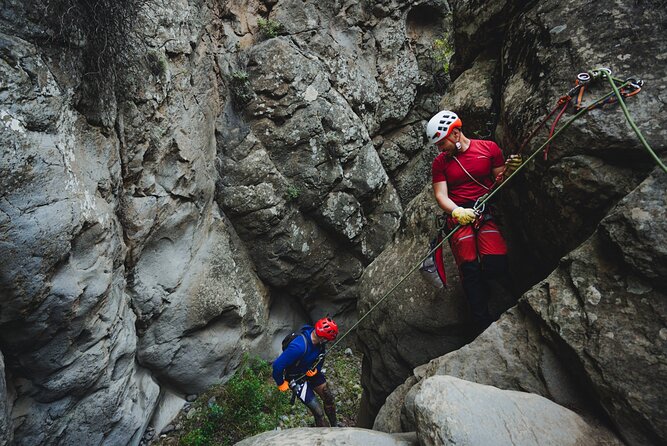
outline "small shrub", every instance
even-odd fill
[[[147,53],[146,57],[149,67],[151,71],[154,76],[164,76],[167,72],[168,68],[168,64],[165,55],[152,51]]]
[[[253,95],[248,75],[245,71],[234,71],[230,77],[230,89],[234,103],[240,106],[247,104],[252,99]]]
[[[244,357],[241,365],[234,376],[224,385],[211,389],[209,398],[201,398],[208,403],[198,402],[198,406],[190,410],[198,410],[187,422],[185,428],[186,434],[181,436],[179,443],[183,446],[231,445],[243,439],[262,432],[275,429],[279,424],[279,419],[282,414],[289,412],[289,396],[277,391],[271,377],[271,367],[267,362],[257,358]]]
[[[450,60],[454,53],[454,48],[452,44],[450,39],[445,36],[441,38],[435,39],[433,46],[434,53],[433,54],[435,60],[442,69],[446,75],[449,73],[450,65]]]
[[[287,201],[293,201],[297,200],[301,193],[301,191],[297,186],[293,185],[289,185],[286,191],[286,195]]]
[[[209,437],[205,434],[203,429],[197,428],[188,433],[183,437],[181,439],[180,444],[184,446],[208,446],[211,442]]]
[[[268,39],[273,38],[278,36],[283,29],[283,25],[279,22],[271,19],[267,19],[259,18],[257,22],[260,34],[264,39]]]

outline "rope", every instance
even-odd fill
[[[627,108],[623,100],[623,98],[612,77],[608,72],[602,70],[601,72],[603,76],[607,78],[612,88],[620,106],[629,124],[632,128],[645,148],[665,173],[667,173],[667,168],[657,155],[652,149],[631,117]]]
[[[631,80],[619,81],[624,83],[618,88],[609,72],[602,70],[595,73],[603,73],[612,85],[612,91],[600,97],[589,105],[580,109],[573,117],[568,120],[556,131],[552,131],[550,137],[539,147],[500,184],[487,194],[481,197],[472,208],[476,211],[482,209],[488,201],[532,160],[542,150],[547,146],[576,120],[606,101],[616,95],[629,122],[647,149],[653,156],[663,170],[667,171],[664,164],[660,161],[647,143],[630,117],[619,90],[629,85],[634,85]],[[429,257],[462,226],[460,224],[455,227],[438,243],[388,291],[350,328],[332,344],[328,351],[321,355],[311,368],[317,367],[327,354],[334,350],[336,346],[385,300],[390,296],[393,291],[411,275]],[[303,374],[297,380],[301,379],[307,375]],[[561,106],[560,99],[557,107]],[[553,111],[548,116],[552,116]]]

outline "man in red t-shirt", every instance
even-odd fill
[[[435,115],[428,123],[426,132],[430,142],[436,145],[441,152],[432,162],[432,180],[435,197],[439,205],[449,216],[447,220],[450,230],[458,224],[462,225],[450,238],[450,245],[461,276],[462,283],[476,324],[483,330],[493,321],[487,306],[487,281],[491,279],[508,279],[507,247],[499,228],[488,212],[478,215],[473,209],[475,202],[491,190],[496,181],[501,182],[522,163],[519,155],[510,156],[506,163],[499,145],[492,141],[468,139],[461,131],[462,122],[454,112],[444,110]]]

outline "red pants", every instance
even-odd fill
[[[461,266],[463,263],[480,260],[487,255],[507,255],[507,249],[506,243],[496,223],[491,219],[481,223],[480,227],[476,229],[471,225],[465,225],[460,228],[454,233],[450,239],[450,244],[457,266]]]

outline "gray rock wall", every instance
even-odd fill
[[[5,446],[11,443],[13,436],[13,432],[10,418],[13,400],[12,395],[9,394],[7,387],[4,358],[0,352],[0,440],[0,445]]]
[[[438,1],[386,1],[367,8],[357,2],[304,3],[289,1],[101,1],[92,3],[63,0],[46,2],[7,0],[0,11],[0,144],[4,149],[0,155],[0,352],[4,356],[1,427],[16,444],[137,444],[156,407],[160,424],[173,405],[160,403],[160,395],[180,396],[198,392],[231,375],[245,351],[273,357],[281,333],[328,312],[352,319],[362,270],[381,252],[397,231],[404,205],[422,189],[430,157],[423,144],[421,126],[448,80],[433,70],[432,40],[447,19],[447,5]],[[283,24],[278,36],[264,36],[258,19],[272,19]]]
[[[422,105],[438,97],[433,71],[424,69],[434,58],[430,45],[447,20],[447,6],[438,1],[384,2],[367,9],[355,2],[312,3],[280,1],[266,10],[267,19],[283,25],[277,35],[245,49],[242,37],[235,42],[243,49],[236,58],[220,57],[219,62],[231,96],[237,99],[223,110],[216,128],[220,174],[218,201],[248,246],[261,278],[269,285],[299,300],[312,317],[353,307],[358,296],[357,283],[365,266],[380,254],[397,230],[404,205],[424,187],[430,156],[423,156],[422,120],[431,112]],[[238,21],[251,23],[249,15],[238,12]]]
[[[104,64],[99,69],[114,69],[116,73],[85,73],[85,60],[95,40],[78,21],[88,14],[108,15],[113,25],[115,9],[102,1],[92,13],[72,4],[71,13],[62,18],[64,25],[82,26],[82,41],[71,42],[72,36],[49,21],[53,16],[33,17],[29,11],[56,13],[35,4],[12,3],[2,10],[2,68],[4,86],[2,98],[2,156],[2,254],[1,347],[16,395],[11,421],[15,444],[138,444],[158,402],[160,387],[172,388],[181,394],[198,392],[232,374],[243,352],[257,350],[268,318],[269,297],[235,231],[219,212],[214,199],[216,172],[215,118],[226,99],[220,96],[214,66],[212,38],[204,28],[215,18],[207,6],[169,3],[146,5],[131,22],[122,22],[131,32],[124,36],[110,35],[111,44],[122,45],[124,66]]]
[[[664,27],[667,16],[652,3],[627,5],[617,1],[601,8],[594,2],[489,2],[451,1],[454,23],[465,24],[452,29],[456,52],[452,64],[453,83],[440,102],[440,108],[452,108],[462,114],[466,136],[493,136],[508,154],[516,150],[538,122],[572,86],[578,72],[608,65],[618,77],[638,76],[646,80],[646,88],[638,95],[627,100],[630,112],[655,150],[664,157],[667,135],[656,117],[665,115],[663,81],[667,67],[661,57],[667,52],[667,39],[651,30]],[[560,259],[589,238],[605,215],[646,178],[654,165],[616,106],[607,106],[590,112],[565,131],[554,144],[546,161],[539,155],[495,198],[510,247],[513,276],[519,288],[525,290],[557,268]],[[369,424],[387,395],[386,390],[400,384],[423,359],[417,353],[449,348],[441,341],[443,334],[450,338],[463,332],[456,324],[466,325],[465,312],[447,311],[447,317],[453,318],[450,329],[443,329],[445,318],[438,310],[426,313],[439,316],[420,318],[417,327],[441,326],[439,332],[418,338],[416,349],[406,348],[402,342],[385,342],[386,338],[407,340],[414,327],[405,327],[395,320],[432,303],[442,292],[422,291],[414,278],[393,293],[388,313],[360,329],[366,359],[364,365],[365,410]],[[392,252],[391,246],[365,270],[361,283],[370,285],[359,304],[362,313],[393,285],[397,262],[424,256],[426,234],[435,232],[434,227],[425,228],[401,241],[403,248]],[[609,91],[610,86],[594,82],[583,97],[587,103]],[[456,286],[442,294],[442,301],[466,306]],[[525,158],[546,139],[546,131],[542,131],[524,153]],[[538,334],[525,348],[543,351],[543,334]],[[647,256],[633,247],[633,255],[624,255],[630,265]],[[503,309],[504,297],[496,291],[491,303]],[[631,37],[633,33],[652,35],[640,44]],[[562,124],[574,115],[571,107],[563,117]],[[412,262],[406,261],[401,271],[406,271]],[[656,60],[650,67],[643,63],[647,60]],[[402,312],[397,311],[397,305],[404,305]],[[449,267],[451,277],[457,271]],[[428,185],[422,193],[430,194]]]
[[[663,264],[664,246],[655,239],[665,237],[664,194],[667,176],[657,169],[639,187],[621,201],[601,223],[592,237],[563,259],[555,271],[525,294],[520,303],[469,345],[415,369],[414,375],[389,398],[390,406],[383,410],[376,426],[394,431],[399,424],[402,430],[411,431],[417,427],[415,400],[424,379],[434,375],[448,375],[504,389],[520,390],[544,396],[585,416],[587,420],[608,425],[628,444],[663,444],[665,436],[663,397],[667,372],[664,367],[666,338],[664,328],[666,314]],[[657,260],[638,269],[637,264],[649,257]]]

